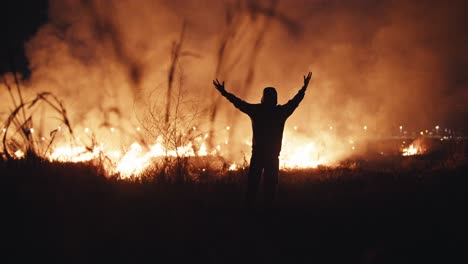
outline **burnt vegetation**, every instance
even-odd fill
[[[3,212],[4,230],[2,237],[8,253],[2,257],[14,263],[27,262],[30,258],[72,263],[134,263],[166,261],[171,262],[218,263],[283,263],[287,262],[354,263],[423,263],[428,261],[449,262],[465,257],[463,244],[467,234],[465,210],[467,199],[467,163],[465,151],[436,160],[425,157],[395,157],[376,160],[355,159],[336,167],[323,167],[307,170],[290,170],[281,172],[277,200],[273,209],[267,210],[260,205],[253,212],[243,209],[246,170],[231,171],[207,170],[195,177],[186,174],[184,183],[149,172],[138,179],[123,180],[105,177],[95,165],[83,163],[56,163],[37,159],[5,160],[0,163],[2,195],[6,206]]]

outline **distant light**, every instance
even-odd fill
[[[33,134],[34,132],[34,128],[30,128],[30,133]]]
[[[230,130],[230,126],[227,126],[226,129],[227,130],[229,131]]]
[[[365,130],[367,130],[367,125],[364,125],[363,128]]]
[[[352,150],[355,150],[355,146],[352,146]]]
[[[111,133],[113,133],[115,130],[115,128],[113,127],[110,128]]]
[[[424,132],[422,131],[421,130],[420,135],[424,135]]]
[[[298,128],[299,127],[295,126],[293,128],[296,132]]]
[[[329,129],[332,130],[333,130],[333,126],[329,126]]]
[[[401,131],[403,128],[403,126],[401,125],[399,127]]]
[[[141,131],[141,128],[139,127],[136,128],[137,131]]]
[[[84,130],[85,133],[89,133],[89,128],[86,127]]]
[[[439,128],[438,124],[437,126],[434,127],[438,130]]]

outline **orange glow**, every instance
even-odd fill
[[[416,139],[407,147],[402,149],[402,155],[405,156],[420,155],[425,153],[426,152],[426,148],[420,139]]]
[[[285,153],[280,155],[280,168],[315,168],[319,165],[323,164],[324,160],[318,156],[319,154],[315,146],[314,142],[310,142],[303,145],[292,146],[286,145]]]
[[[238,168],[236,163],[232,163],[234,164],[231,164],[229,168],[228,169],[228,170],[233,171],[237,170]]]
[[[92,148],[81,145],[76,142],[73,144],[64,142],[53,144],[45,155],[49,161],[58,162],[74,162],[72,163],[84,162],[102,159],[106,160],[104,167],[108,175],[117,175],[122,178],[137,177],[146,170],[153,164],[157,163],[161,157],[189,157],[222,156],[231,148],[230,143],[227,141],[222,144],[217,144],[210,149],[207,142],[208,134],[195,137],[193,140],[175,148],[169,148],[164,145],[163,137],[159,136],[156,139],[154,144],[145,146],[135,142],[131,143],[128,147],[120,146],[114,142],[102,143],[97,143]],[[292,126],[291,130],[286,130],[280,160],[280,169],[303,168],[315,168],[320,165],[329,164],[335,160],[331,154],[325,155],[326,151],[323,146],[308,138],[291,133],[297,133],[296,128]],[[241,160],[233,159],[227,169],[231,171],[239,170]],[[15,158],[24,158],[25,154],[21,149],[13,153]],[[90,133],[91,129],[87,127],[82,130],[85,136]],[[107,130],[114,134],[118,133],[116,128]],[[251,146],[250,140],[245,140],[247,147]],[[45,138],[41,141],[48,142]]]
[[[14,154],[16,158],[20,159],[23,158],[24,158],[24,152],[20,150],[17,150]]]
[[[414,147],[412,143],[409,147],[403,149],[403,154],[401,155],[405,156],[409,156],[418,154],[418,148]]]

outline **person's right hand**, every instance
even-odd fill
[[[307,88],[309,83],[312,76],[312,72],[309,72],[307,76],[304,76],[304,84],[303,88],[305,89]]]
[[[223,92],[225,91],[224,82],[224,80],[221,84],[218,80],[218,79],[214,80],[213,79],[213,83],[215,87],[218,91]]]

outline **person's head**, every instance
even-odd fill
[[[263,95],[261,101],[262,104],[269,106],[276,106],[277,104],[277,93],[275,88],[273,87],[266,87],[265,89],[264,87]]]

